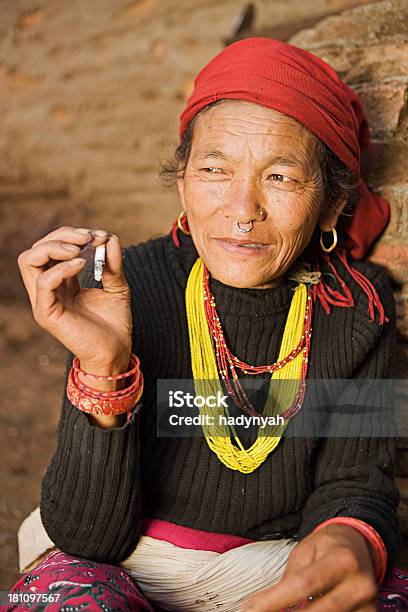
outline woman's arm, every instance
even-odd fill
[[[115,417],[119,422],[115,423],[98,420],[82,412],[69,401],[66,394],[66,384],[73,357],[72,353],[68,355],[61,414],[58,429],[57,449],[42,481],[40,510],[43,523],[48,534],[57,547],[68,553],[107,563],[117,563],[126,558],[136,546],[139,536],[142,515],[140,489],[138,412],[141,404],[135,407],[132,419],[124,425],[121,417]],[[88,276],[81,280],[81,288],[94,286],[93,280]],[[108,420],[112,417],[101,417]]]
[[[283,579],[271,588],[257,594],[247,601],[244,610],[250,612],[273,612],[300,601],[314,597],[310,607],[317,612],[362,610],[372,612],[377,609],[374,556],[370,543],[352,526],[330,524],[314,532],[318,525],[333,517],[344,516],[360,519],[371,525],[383,539],[388,555],[387,570],[393,566],[400,546],[400,534],[396,511],[400,496],[393,478],[393,470],[395,455],[395,439],[387,437],[333,437],[322,438],[315,466],[314,483],[315,487],[304,506],[302,523],[299,533],[301,541],[291,552]],[[391,356],[395,343],[395,317],[393,295],[387,278],[382,273],[374,282],[390,322],[383,326],[376,340],[357,369],[354,378],[359,380],[384,379],[389,377]],[[330,427],[336,429],[336,410]],[[355,329],[352,334],[362,333],[362,329]],[[343,403],[344,407],[352,410],[353,406]],[[371,330],[365,336],[368,342]],[[344,425],[344,415],[340,420]]]
[[[136,545],[139,535],[141,520],[140,480],[138,427],[136,409],[131,421],[121,427],[105,428],[90,423],[87,415],[71,404],[64,391],[58,434],[57,449],[42,481],[40,507],[43,524],[48,534],[57,547],[68,553],[107,563],[118,563],[129,555]],[[67,373],[73,359],[70,355]]]
[[[328,437],[323,439],[316,461],[314,482],[315,487],[304,508],[302,524],[299,535],[305,538],[317,525],[334,516],[349,516],[365,521],[375,528],[385,543],[388,554],[388,570],[393,566],[400,546],[400,534],[396,510],[400,497],[393,475],[396,449],[396,439],[388,437],[370,437],[365,437]],[[381,273],[374,281],[389,320],[382,328],[379,337],[355,373],[354,379],[369,381],[389,378],[392,353],[395,348],[395,312],[393,294],[387,277]],[[372,419],[385,419],[383,431],[387,431],[392,415],[392,395],[389,396],[390,414],[380,416],[373,413]],[[391,387],[384,384],[384,393],[391,393]],[[336,415],[331,426],[336,429]],[[367,421],[367,433],[371,424]]]

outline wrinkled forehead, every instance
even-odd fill
[[[318,147],[318,138],[297,120],[276,110],[246,101],[224,99],[197,116],[194,126],[192,145],[192,154],[196,157],[228,157],[233,160],[241,158],[245,151],[261,158],[279,151],[283,156],[304,162],[305,158],[315,157]]]

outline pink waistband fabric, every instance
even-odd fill
[[[141,534],[160,540],[166,541],[182,548],[197,550],[203,550],[223,553],[235,548],[255,541],[247,538],[235,535],[198,530],[178,525],[174,523],[158,519],[152,519],[146,518],[143,523]]]

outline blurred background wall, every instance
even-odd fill
[[[408,30],[408,3],[404,0],[256,0],[251,7],[236,0],[94,0],[85,3],[79,0],[0,0],[0,349],[1,353],[0,452],[0,588],[6,589],[18,578],[16,531],[22,519],[38,504],[41,478],[52,455],[63,388],[65,349],[35,325],[16,264],[17,255],[39,238],[63,224],[104,229],[118,234],[125,246],[168,231],[179,210],[176,192],[162,187],[158,179],[159,161],[169,157],[177,143],[178,117],[199,69],[228,42],[247,35],[273,36],[306,48],[327,60],[362,97],[371,123],[374,145],[365,160],[366,173],[371,186],[390,200],[393,212],[392,222],[370,257],[387,267],[393,278],[398,311],[399,344],[395,360],[395,377],[405,378],[408,373]],[[408,444],[401,438],[398,472],[403,499],[408,498]],[[401,503],[401,523],[408,534],[408,503]]]

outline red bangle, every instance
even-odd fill
[[[382,539],[376,530],[370,525],[364,521],[353,517],[339,516],[327,520],[316,527],[313,531],[317,531],[327,525],[332,524],[342,524],[350,526],[354,528],[362,534],[371,545],[375,555],[376,575],[377,584],[380,585],[383,581],[385,576],[388,557],[385,545]]]
[[[72,367],[77,373],[81,372],[85,375],[100,381],[112,381],[122,379],[133,375],[139,370],[140,366],[140,362],[137,356],[130,352],[129,363],[132,367],[131,369],[124,373],[113,375],[106,376],[93,374],[85,371],[80,368],[80,362],[78,358],[74,356]]]
[[[115,397],[120,397],[129,393],[137,388],[140,384],[141,371],[139,370],[135,376],[135,380],[131,384],[131,385],[122,389],[110,391],[103,391],[97,390],[87,385],[80,380],[77,372],[73,368],[73,379],[77,387],[92,397],[97,398],[105,398],[112,399]]]
[[[72,367],[68,376],[67,387],[67,396],[71,403],[84,412],[96,415],[109,416],[127,413],[139,402],[143,392],[143,377],[140,371],[140,373],[137,386],[132,385],[123,391],[127,392],[117,397],[117,395],[94,396],[77,386],[75,378],[75,372]],[[115,392],[102,392],[105,393],[117,393]]]

